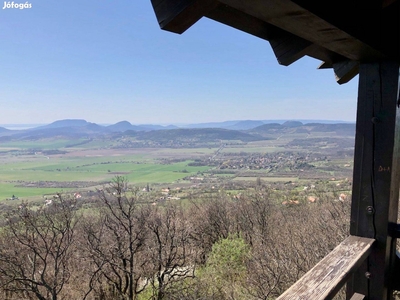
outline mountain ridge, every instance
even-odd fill
[[[62,137],[71,138],[106,136],[112,134],[118,134],[127,133],[132,136],[134,135],[144,140],[146,136],[153,139],[157,138],[164,139],[168,137],[171,139],[179,139],[179,133],[187,138],[191,133],[195,139],[203,139],[199,136],[204,135],[212,139],[232,139],[245,140],[249,141],[253,139],[270,138],[271,134],[281,133],[282,134],[290,132],[295,133],[330,132],[334,132],[350,136],[354,136],[355,128],[355,123],[303,123],[297,120],[288,120],[282,123],[274,122],[268,122],[256,120],[229,121],[210,123],[202,123],[197,127],[178,127],[174,125],[165,126],[148,124],[138,125],[133,125],[128,121],[124,120],[111,125],[101,125],[89,122],[83,119],[66,119],[62,120],[58,120],[49,124],[22,130],[11,130],[0,127],[0,136],[2,140],[19,139],[34,139]],[[206,124],[212,125],[209,127],[205,127]]]

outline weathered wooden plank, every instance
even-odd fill
[[[365,299],[365,295],[359,294],[360,293],[355,293],[351,298],[350,300],[363,300]]]
[[[298,281],[283,294],[277,300],[288,300],[311,299],[315,300],[322,299],[332,299],[349,277],[352,272],[364,261],[370,252],[374,239],[365,238],[353,236],[350,236],[345,240],[308,272]]]
[[[211,10],[215,8],[218,4],[216,0],[182,0],[178,1],[174,0],[151,0],[152,4],[160,26],[162,29],[181,34],[185,31]]]
[[[333,63],[333,67],[336,79],[336,80],[339,84],[343,84],[348,82],[349,81],[357,75],[359,71],[359,63],[360,62],[356,61],[344,60],[346,61],[337,62]]]
[[[347,293],[349,297],[356,292],[366,295],[368,299],[391,299],[391,288],[390,284],[393,278],[396,239],[389,236],[388,224],[397,222],[400,174],[400,114],[398,103],[399,63],[387,62],[377,63],[360,63],[360,70],[354,165],[350,234],[377,239],[376,245],[368,259],[352,277],[347,284]],[[369,278],[365,277],[366,273],[370,274]]]

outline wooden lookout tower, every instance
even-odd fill
[[[342,286],[347,282],[347,299],[393,299],[393,290],[400,290],[400,260],[396,250],[396,238],[400,236],[400,227],[397,223],[398,213],[400,170],[400,107],[399,84],[400,46],[400,0],[188,0],[151,0],[161,29],[181,34],[204,16],[268,41],[279,63],[287,66],[306,55],[323,61],[319,68],[332,68],[338,83],[343,85],[359,73],[359,82],[351,216],[350,236],[282,295],[278,299],[331,299]]]

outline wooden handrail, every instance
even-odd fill
[[[371,250],[371,247],[375,240],[373,239],[355,236],[349,236],[323,259],[309,271],[285,292],[276,300],[307,300],[312,299],[317,300],[328,299],[332,299],[349,278],[351,274],[357,269],[368,256]]]

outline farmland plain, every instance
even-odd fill
[[[169,149],[146,149],[118,150],[75,148],[60,148],[66,143],[42,143],[38,141],[36,143],[12,144],[2,145],[0,159],[0,200],[15,197],[27,197],[53,193],[57,191],[77,189],[86,186],[99,186],[108,182],[117,175],[125,176],[132,183],[140,184],[153,183],[170,183],[191,175],[206,171],[208,166],[188,166],[192,160],[209,154],[212,149],[177,149],[173,151]],[[48,149],[55,146],[66,151],[62,154],[50,155],[43,154],[39,149]],[[173,162],[167,162],[163,160],[173,158],[179,161]],[[25,151],[25,149],[37,149],[34,151]]]
[[[75,192],[100,188],[117,176],[124,176],[131,183],[144,188],[147,184],[165,186],[183,184],[191,186],[244,182],[249,183],[261,178],[266,182],[296,182],[300,184],[322,179],[327,180],[351,178],[354,138],[352,125],[333,125],[329,127],[325,124],[300,125],[293,128],[278,124],[266,125],[240,132],[219,129],[177,130],[154,131],[147,134],[132,132],[105,134],[92,136],[86,133],[76,137],[71,137],[64,133],[45,137],[43,133],[36,135],[30,132],[16,138],[5,138],[0,141],[0,201],[17,198],[27,200],[42,198],[60,191]]]

